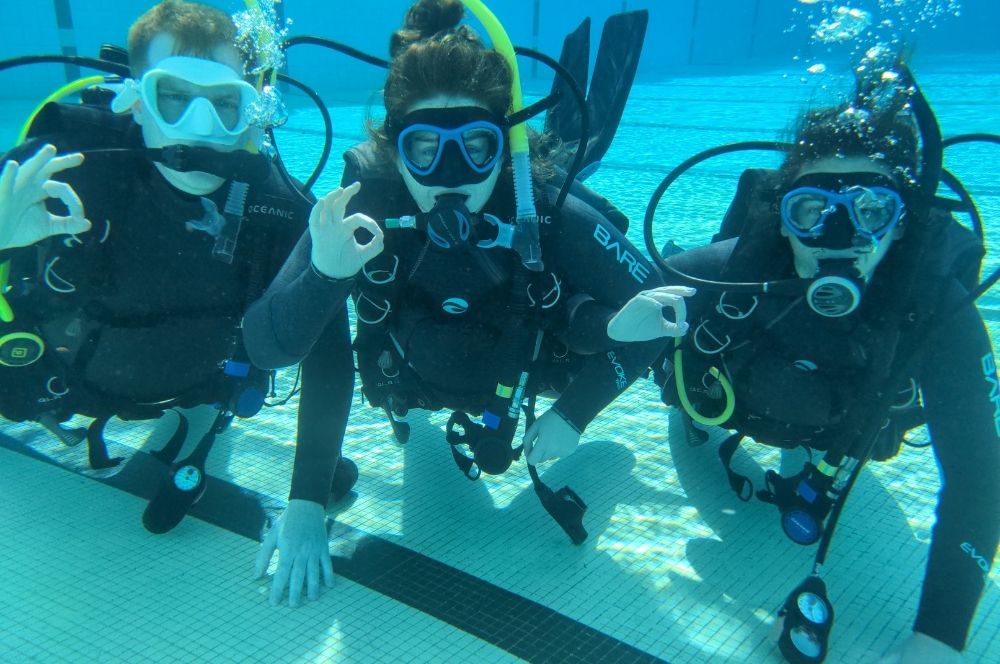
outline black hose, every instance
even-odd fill
[[[1000,145],[1000,135],[988,133],[969,133],[950,137],[942,141],[942,147],[945,148],[961,143],[982,142],[987,142]]]
[[[681,272],[666,262],[655,242],[653,235],[653,222],[656,209],[666,189],[684,173],[695,165],[707,159],[724,154],[742,151],[756,150],[769,151],[786,151],[793,146],[787,143],[772,141],[749,141],[718,146],[701,152],[689,158],[670,171],[654,191],[646,210],[643,227],[644,239],[648,253],[655,263],[664,271],[672,273],[685,283],[702,288],[747,293],[776,293],[793,294],[805,291],[805,286],[813,280],[795,278],[769,282],[725,282],[703,279]]]
[[[102,71],[106,73],[127,77],[131,75],[130,68],[126,65],[101,59],[82,56],[58,55],[35,55],[33,56],[23,56],[6,60],[0,61],[0,71],[24,65],[49,63],[70,64]]]
[[[284,50],[294,46],[305,44],[321,46],[342,53],[365,63],[386,69],[389,68],[390,62],[341,43],[330,39],[313,35],[298,35],[290,38],[283,43],[281,47]]]
[[[310,176],[302,187],[308,193],[326,167],[332,148],[333,132],[332,119],[324,102],[314,90],[300,81],[284,74],[278,73],[278,80],[289,84],[305,93],[313,102],[319,111],[323,120],[325,133],[324,146],[319,159]]]
[[[947,186],[958,195],[961,201],[965,205],[963,211],[969,214],[972,220],[974,231],[981,243],[985,245],[984,228],[980,213],[974,201],[968,191],[956,176],[946,169],[942,168],[941,173],[941,182]]]

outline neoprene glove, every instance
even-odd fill
[[[308,599],[315,600],[319,598],[320,574],[328,588],[333,586],[334,580],[324,506],[312,501],[293,499],[265,536],[256,559],[255,573],[257,579],[264,576],[274,552],[278,550],[279,562],[273,577],[269,600],[272,606],[279,604],[287,586],[290,607],[297,607],[301,602],[302,588],[306,586]]]
[[[523,440],[524,450],[527,462],[531,465],[536,465],[545,461],[567,456],[573,453],[579,445],[580,435],[558,412],[550,409],[538,418],[525,432]]]
[[[311,259],[314,267],[322,274],[332,279],[346,279],[356,274],[364,264],[379,254],[383,248],[383,234],[375,221],[363,214],[356,213],[344,218],[345,211],[349,202],[362,186],[359,181],[346,188],[339,187],[317,201],[310,214],[309,229],[312,245]],[[356,240],[355,231],[361,227],[372,234],[372,239],[362,244]]]
[[[56,157],[56,147],[47,145],[22,165],[12,160],[8,161],[0,174],[0,250],[28,246],[53,235],[81,233],[90,229],[91,223],[85,218],[82,202],[69,184],[49,179],[53,174],[83,164],[84,156],[80,153]],[[70,212],[68,216],[52,215],[45,206],[48,198],[57,198],[65,204]]]
[[[682,337],[687,331],[685,298],[695,294],[695,289],[681,286],[665,286],[654,289],[642,291],[629,300],[608,324],[607,333],[612,340],[623,342],[641,342],[666,337]],[[662,309],[669,306],[673,311],[673,322],[663,317]]]

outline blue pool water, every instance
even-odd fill
[[[803,76],[801,70],[790,67],[751,73],[653,78],[638,81],[633,88],[617,137],[599,169],[586,183],[616,204],[631,219],[629,238],[638,246],[643,246],[641,226],[652,191],[672,168],[696,153],[722,144],[754,140],[787,140],[796,114],[811,106],[818,106],[845,85],[843,72],[830,72],[826,77]],[[658,207],[654,234],[660,247],[668,238],[687,248],[707,242],[716,229],[734,192],[736,178],[745,167],[775,167],[779,159],[772,153],[755,152],[717,157],[691,170],[670,188]],[[991,57],[981,56],[972,62],[962,58],[944,57],[915,65],[916,76],[939,120],[944,136],[994,131],[1000,126],[1000,55]],[[988,144],[957,145],[947,151],[945,165],[967,185],[978,204],[988,233],[1000,233],[1000,184],[990,166],[1000,155],[1000,147]],[[291,172],[302,179],[308,176],[318,155],[323,128],[318,112],[301,105],[294,110],[287,125],[278,132],[278,145]],[[322,193],[339,184],[342,163],[337,155],[364,138],[363,119],[381,115],[376,102],[331,108],[336,137],[330,162],[314,189]],[[1000,254],[989,255],[983,267],[990,271],[1000,264]],[[545,89],[529,89],[529,100],[539,96]]]
[[[363,533],[391,541],[536,602],[670,662],[772,662],[766,635],[789,580],[806,574],[811,553],[779,540],[772,513],[736,505],[719,475],[715,456],[673,446],[678,437],[651,385],[642,382],[615,403],[589,428],[579,453],[549,468],[547,477],[556,487],[567,481],[589,501],[592,539],[585,549],[571,549],[535,503],[524,473],[468,484],[453,467],[440,432],[447,415],[417,415],[412,440],[403,448],[391,442],[383,416],[356,398],[344,447],[362,469],[356,503],[336,515],[338,546]],[[712,44],[690,49],[703,59],[700,65],[665,72],[644,64],[610,153],[587,184],[617,204],[631,220],[628,236],[642,248],[642,221],[651,192],[671,168],[698,151],[734,141],[783,139],[794,116],[805,107],[821,105],[843,87],[844,69],[831,60],[826,74],[807,75],[804,62],[781,53],[776,64],[730,62],[707,68]],[[906,450],[896,462],[874,467],[846,515],[830,576],[841,618],[835,654],[844,662],[882,651],[909,628],[935,503],[937,471],[926,450]],[[917,56],[913,69],[947,136],[1000,129],[1000,54],[955,55],[953,47]],[[286,496],[295,426],[295,402],[235,426],[210,464],[209,473],[268,498],[268,510],[280,507]],[[752,153],[717,158],[692,170],[671,188],[656,213],[656,245],[672,240],[687,248],[706,242],[717,228],[743,168],[776,165],[774,154]],[[500,657],[423,642],[415,630],[399,630],[397,650],[391,633],[365,641],[365,614],[323,598],[320,610],[336,613],[355,635],[349,659],[439,661],[443,652],[453,661],[506,661]],[[1000,145],[969,145],[949,149],[945,165],[962,179],[980,206],[989,240],[1000,242]],[[378,93],[360,86],[329,95],[335,133],[331,162],[313,189],[319,195],[340,184],[342,151],[364,138],[364,120],[380,108]],[[318,156],[324,130],[318,112],[291,93],[289,122],[277,131],[278,146],[290,171],[304,181]],[[241,641],[273,643],[272,661],[331,660],[342,651],[299,647],[306,637],[290,626],[284,635],[229,633],[222,618],[214,632],[200,635],[234,657]],[[995,662],[1000,646],[1000,605],[994,572],[970,646],[970,661]],[[38,96],[13,94],[0,105],[0,142],[7,146]],[[79,452],[48,445],[34,431],[4,424],[3,432],[76,470],[84,468]],[[124,449],[141,447],[151,425],[115,423],[110,436]],[[72,632],[68,650],[34,650],[55,660],[85,657],[89,627]],[[980,304],[994,334],[1000,299],[988,293]],[[304,33],[342,29],[329,20],[297,23]],[[766,468],[778,464],[774,450],[754,450],[752,461]],[[599,13],[644,3],[575,3]],[[526,80],[529,97],[538,98],[549,88],[547,79]],[[724,17],[722,1],[701,3],[703,15]],[[873,598],[850,584],[857,579],[885,591]],[[119,638],[112,619],[95,631],[107,639]],[[987,255],[984,273],[1000,267],[1000,250]],[[496,3],[495,9],[521,12],[525,3]],[[98,599],[96,613],[118,611],[112,602]],[[290,619],[309,625],[317,614],[303,612]],[[301,76],[310,83],[324,74],[304,68]],[[320,15],[326,3],[296,6]],[[42,610],[34,629],[45,630],[48,615]],[[184,631],[180,619],[158,629]],[[877,510],[877,525],[870,528],[866,510]],[[127,9],[136,14],[150,3],[132,2]],[[204,542],[185,539],[193,551]],[[122,649],[108,661],[125,661]]]

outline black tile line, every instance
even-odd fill
[[[350,557],[333,556],[333,565],[337,574],[437,619],[526,661],[542,664],[561,662],[665,663],[665,661],[538,603],[407,548],[339,523],[345,537],[354,540],[355,547]],[[271,497],[245,489],[226,481],[210,477],[205,494],[188,514],[238,535],[257,541],[267,519],[265,509],[280,509],[284,504]],[[144,452],[136,452],[119,472],[108,478],[90,478],[143,499],[150,499],[166,473],[165,465]],[[73,472],[52,459],[0,433],[0,447]]]

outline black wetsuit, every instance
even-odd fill
[[[494,352],[509,324],[510,280],[518,256],[508,248],[439,250],[422,230],[385,229],[385,251],[366,265],[355,289],[359,320],[356,344],[363,379],[385,351],[421,384],[417,386],[397,381],[385,390],[366,380],[365,393],[376,406],[395,391],[433,396],[409,401],[409,407],[446,408],[481,413],[497,384],[498,371]],[[532,293],[540,302],[537,324],[551,331],[533,372],[534,390],[553,388],[561,394],[552,407],[581,433],[596,415],[645,371],[667,342],[662,340],[624,345],[608,339],[606,331],[608,320],[638,291],[662,285],[660,277],[614,225],[594,207],[571,195],[560,214],[549,213],[540,205],[542,254],[546,271],[532,285]],[[247,348],[256,362],[273,366],[296,361],[320,333],[327,317],[339,307],[346,282],[317,283],[310,267],[309,244],[300,242],[275,285],[246,318]],[[362,146],[346,153],[345,185],[360,179],[362,186],[347,211],[366,213],[384,227],[385,218],[419,212],[394,167],[370,160],[370,151]],[[499,183],[484,211],[509,222],[514,205],[509,191]],[[364,300],[383,297],[391,302],[391,312],[380,322],[373,319]],[[271,326],[281,325],[269,345],[257,344],[249,332],[254,324]],[[295,319],[279,322],[267,312],[257,318],[257,306],[268,306],[268,298]],[[483,224],[473,231],[482,237],[491,231]],[[325,288],[328,296],[320,299],[317,290]]]
[[[239,323],[250,300],[262,293],[305,228],[311,206],[273,166],[267,178],[250,186],[231,263],[213,257],[214,236],[195,227],[212,205],[222,212],[230,187],[229,181],[204,198],[189,195],[171,186],[142,153],[86,154],[83,165],[56,174],[76,190],[94,227],[76,241],[62,235],[3,255],[12,260],[11,284],[29,291],[13,300],[17,326],[33,322],[48,346],[44,360],[26,367],[0,367],[0,404],[9,418],[33,419],[47,410],[61,419],[73,414],[155,417],[159,405],[188,407],[225,401],[227,384],[219,365],[241,352]],[[353,390],[348,328],[344,317],[339,330],[332,325],[322,341],[324,348],[305,359],[292,497],[326,503]],[[141,131],[128,116],[116,116],[101,107],[49,105],[34,124],[32,140],[5,156],[22,162],[46,142],[55,145],[60,153],[118,148],[143,149]],[[59,374],[69,392],[58,397],[46,392],[47,375]],[[346,373],[327,370],[333,358],[347,368]],[[41,409],[33,407],[40,395],[48,401]]]
[[[1000,401],[990,341],[977,308],[968,304],[946,320],[913,372],[913,379],[919,384],[923,408],[942,479],[930,553],[915,629],[957,649],[962,650],[1000,535]],[[886,327],[877,320],[879,311],[894,306],[878,292],[895,282],[882,270],[908,248],[899,240],[877,271],[858,311],[843,318],[824,318],[811,312],[801,297],[760,295],[756,310],[744,320],[714,330],[714,338],[724,343],[726,333],[732,338],[728,348],[711,356],[700,355],[692,345],[696,332],[703,348],[718,342],[696,327],[703,321],[718,325],[719,292],[703,288],[689,302],[690,331],[684,363],[701,359],[720,368],[724,365],[731,376],[737,409],[725,426],[756,437],[757,441],[782,446],[804,444],[822,450],[836,435],[845,403],[856,395],[857,381],[873,369],[879,353],[890,343]],[[778,238],[777,249],[769,256],[742,255],[736,274],[728,266],[737,240],[727,240],[672,256],[668,262],[683,272],[703,278],[730,281],[754,281],[792,277],[791,253],[786,239]],[[912,292],[914,297],[940,298],[936,310],[941,317],[952,311],[968,292],[953,275],[929,264]],[[953,228],[931,244],[945,253],[957,234]],[[754,301],[738,295],[725,301],[745,312]],[[899,348],[918,348],[904,324]],[[693,382],[698,374],[685,367],[686,380]]]

